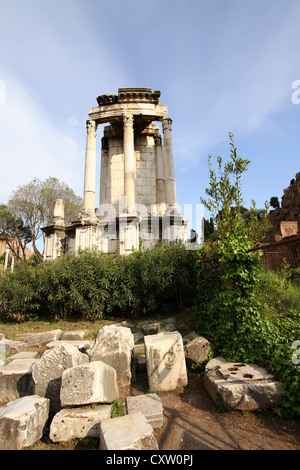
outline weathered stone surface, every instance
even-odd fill
[[[141,354],[145,354],[145,344],[143,343],[144,344],[139,344],[134,346],[134,354],[136,355]]]
[[[0,409],[0,450],[19,450],[23,448],[28,447],[35,443],[37,440],[41,438],[46,430],[46,425],[49,414],[49,400],[42,397],[33,395],[20,398],[7,404],[6,406]]]
[[[90,363],[73,367],[68,369],[63,372],[62,377],[60,396],[62,406],[84,405],[94,403],[110,403],[115,399],[119,397],[119,391],[117,385],[117,378],[115,369],[101,361],[95,361]]]
[[[188,334],[183,337],[183,343],[186,344],[196,338],[200,336],[195,332],[194,331]]]
[[[144,415],[140,412],[108,420],[104,421],[100,423],[100,450],[158,450],[158,445],[154,435],[154,432],[152,427],[147,421]]]
[[[170,323],[165,323],[165,324],[162,331],[171,332],[176,331],[176,327],[175,323],[169,322]]]
[[[26,342],[29,338],[29,337],[33,335],[33,333],[28,332],[25,332],[21,333],[17,333],[15,336],[15,340],[21,341],[25,341]]]
[[[84,353],[93,345],[93,341],[91,340],[56,340],[48,343],[45,347],[47,349],[52,349],[52,348],[64,343],[65,344],[69,344],[77,347],[80,351]]]
[[[138,370],[142,371],[146,370],[146,358],[144,354],[142,355],[140,355],[136,356],[137,360]]]
[[[193,363],[200,364],[207,360],[208,356],[210,352],[210,343],[204,338],[199,336],[186,344],[184,348],[186,358],[188,363],[190,362]]]
[[[5,365],[0,368],[0,403],[6,403],[10,401],[15,400],[21,397],[34,394],[34,384],[32,380],[32,365],[39,360],[33,358],[31,359],[21,359],[12,361]]]
[[[27,344],[26,343],[22,341],[18,341],[6,339],[2,339],[4,340],[1,340],[2,346],[2,348],[4,344],[5,352],[5,354],[12,354],[20,352],[25,350],[27,346]]]
[[[53,330],[44,332],[36,333],[30,336],[27,340],[27,348],[32,347],[42,347],[46,345],[48,343],[52,341],[58,340],[61,336],[63,332],[61,329],[57,329]]]
[[[0,338],[0,367],[1,367],[5,364],[6,350],[4,343]]]
[[[91,437],[99,439],[100,433],[100,422],[111,418],[111,405],[98,405],[95,407],[88,407],[64,408],[55,415],[51,423],[49,436],[51,440],[55,442],[66,441],[76,438],[80,438]]]
[[[135,396],[131,396],[126,398],[126,406],[127,414],[142,412],[153,429],[163,426],[163,408],[161,400],[157,394],[153,393],[149,394]]]
[[[134,343],[137,343],[143,340],[144,336],[144,334],[140,331],[136,332],[134,334]]]
[[[122,387],[130,385],[132,376],[133,358],[134,340],[133,335],[130,329],[122,326],[110,325],[100,329],[96,338],[94,346],[88,350],[91,361],[102,361],[116,370],[118,386]]]
[[[20,352],[8,357],[6,360],[7,363],[11,362],[15,360],[31,359],[38,359],[38,357],[36,358],[36,357],[38,353],[35,351],[24,351]]]
[[[145,335],[152,335],[157,334],[161,331],[160,330],[161,327],[159,322],[154,322],[156,323],[146,323],[141,326],[142,331],[144,334]]]
[[[73,331],[68,331],[63,333],[61,337],[61,340],[75,340],[75,341],[79,340],[79,341],[84,339],[84,336],[89,332],[86,330],[75,330]]]
[[[225,407],[240,410],[246,410],[250,411],[262,408],[267,408],[276,406],[280,401],[282,396],[281,389],[281,385],[272,374],[270,374],[263,368],[253,364],[235,363],[225,363],[223,358],[218,358],[213,364],[207,363],[204,383],[206,388],[215,402],[217,403],[221,401]]]
[[[45,351],[40,360],[33,365],[32,370],[32,376],[35,386],[35,394],[46,397],[50,399],[50,414],[57,412],[61,408],[60,399],[60,391],[62,374],[65,370],[80,364],[84,364],[88,363],[89,359],[87,355],[80,352],[77,347],[69,344],[63,343],[50,350]]]
[[[179,332],[163,332],[156,335],[150,335],[144,337],[146,357],[147,373],[149,387],[151,391],[170,391],[183,386],[187,385],[187,373],[182,338]]]
[[[127,322],[128,321],[123,321],[114,325],[119,326],[121,326],[129,328],[134,335],[135,331],[135,325]]]

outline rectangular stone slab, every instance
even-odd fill
[[[90,363],[73,367],[63,371],[61,384],[60,397],[62,406],[84,405],[94,403],[110,403],[115,399],[119,397],[119,392],[117,384],[117,377],[115,369],[101,361],[95,361]]]
[[[131,396],[126,398],[126,406],[127,414],[131,414],[141,411],[153,428],[157,428],[163,426],[163,408],[162,403],[160,399],[157,394],[153,393],[149,394],[135,396]]]
[[[127,415],[121,417],[115,418],[101,422],[100,427],[100,450],[158,450],[158,445],[154,435],[154,432],[152,427],[147,421],[145,417],[141,412],[138,412],[133,414]]]
[[[94,407],[87,406],[72,408],[64,408],[55,415],[51,423],[49,436],[51,440],[55,442],[66,441],[76,438],[80,438],[91,437],[99,439],[100,431],[100,422],[111,418],[111,405],[98,405]]]
[[[0,450],[21,450],[22,448],[29,447],[42,437],[46,429],[46,425],[49,415],[49,400],[43,397],[33,395],[20,398],[9,403],[4,407],[0,409]]]
[[[171,391],[188,384],[185,358],[182,338],[180,333],[176,331],[177,332],[162,332],[155,335],[149,335],[144,337],[148,383],[151,391]]]

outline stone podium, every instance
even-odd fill
[[[96,246],[102,252],[128,254],[134,249],[145,249],[162,240],[167,243],[176,240],[186,241],[186,232],[187,222],[177,208],[174,162],[172,142],[172,120],[168,115],[167,106],[159,104],[160,91],[153,91],[149,88],[120,88],[117,95],[102,95],[97,98],[98,106],[90,109],[86,127],[87,131],[85,162],[83,212],[79,215],[77,220],[68,225],[62,224],[61,209],[59,220],[55,217],[52,224],[44,228],[45,236],[44,260],[50,260],[68,253],[75,253],[80,249],[90,249]],[[104,128],[101,143],[100,186],[99,205],[96,209],[96,196],[97,178],[96,171],[97,131],[100,125]]]

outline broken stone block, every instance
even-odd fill
[[[47,349],[52,349],[52,348],[64,343],[65,344],[70,344],[77,347],[81,352],[86,353],[93,343],[93,341],[91,340],[56,340],[48,343],[45,347]]]
[[[6,351],[4,343],[0,338],[0,367],[2,367],[5,363]]]
[[[195,332],[192,332],[188,334],[183,337],[183,343],[186,344],[196,338],[200,336]]]
[[[208,356],[210,352],[210,345],[209,341],[204,338],[199,336],[186,344],[184,348],[186,360],[187,360],[187,363],[193,363],[200,364],[207,360]]]
[[[32,358],[30,359],[20,359],[12,361],[0,368],[0,403],[6,403],[24,396],[34,394],[34,384],[32,378],[32,366],[39,360]]]
[[[25,342],[21,341],[11,340],[7,339],[3,339],[1,342],[2,344],[2,348],[4,344],[4,346],[6,355],[11,354],[17,353],[25,350],[27,346]]]
[[[60,391],[62,374],[65,370],[80,364],[85,364],[89,362],[89,359],[87,355],[80,352],[77,347],[69,344],[63,343],[50,350],[45,351],[41,358],[32,367],[32,377],[34,382],[35,394],[46,397],[50,399],[50,413],[52,414],[57,412],[61,408],[60,399]]]
[[[127,414],[130,414],[138,412],[142,412],[153,429],[163,426],[163,408],[161,400],[157,394],[153,393],[149,394],[134,396],[130,396],[126,398],[126,408]]]
[[[80,438],[91,437],[99,439],[100,433],[100,422],[111,418],[111,405],[98,405],[92,408],[88,406],[72,408],[64,408],[55,415],[51,423],[49,436],[51,440],[55,442],[66,441],[76,438]]]
[[[70,340],[81,341],[88,332],[87,330],[75,330],[73,331],[68,331],[63,333],[61,337],[61,340]]]
[[[143,371],[147,370],[146,369],[146,360],[145,355],[139,355],[135,357],[137,358],[137,360],[138,370]]]
[[[134,335],[135,331],[135,325],[127,322],[128,321],[123,321],[114,325],[118,326],[122,326],[125,327],[130,328],[131,331]]]
[[[47,343],[60,339],[61,336],[63,332],[61,329],[57,329],[49,331],[43,332],[33,334],[28,338],[26,344],[28,350],[31,347],[42,347],[46,345]]]
[[[170,391],[188,384],[185,358],[181,333],[177,332],[162,332],[155,335],[144,336],[148,383],[151,391]]]
[[[158,334],[160,331],[160,323],[158,322],[154,322],[156,323],[146,323],[141,326],[142,331],[144,334],[145,335],[151,335]]]
[[[126,327],[114,325],[108,325],[99,330],[98,334],[95,340],[94,346],[88,350],[88,353],[91,361],[101,361],[112,367],[116,370],[118,386],[121,387],[125,387],[130,385],[132,376],[134,340],[133,335],[130,329]]]
[[[36,357],[38,353],[35,351],[23,351],[21,352],[20,352],[8,357],[6,361],[8,363],[14,360],[32,359],[38,359],[38,357],[36,358]]]
[[[62,377],[60,396],[62,406],[66,406],[83,405],[95,403],[110,403],[115,399],[119,397],[119,392],[117,384],[117,378],[115,369],[101,361],[93,361],[93,362],[86,364],[73,367],[68,369],[63,372]]]
[[[135,332],[134,335],[134,342],[135,344],[141,341],[143,341],[144,335],[142,332],[138,331],[139,332]]]
[[[207,390],[216,403],[221,402],[227,408],[231,408],[237,410],[243,410],[252,411],[257,409],[273,407],[278,405],[282,397],[281,388],[281,383],[276,380],[273,374],[268,373],[265,369],[254,364],[234,363],[227,363],[223,358],[219,358],[212,364],[208,363],[205,370],[205,377],[204,382]]]
[[[32,445],[43,436],[46,430],[46,425],[49,415],[49,400],[43,397],[33,395],[20,398],[7,404],[6,406],[0,409],[0,449],[3,450],[22,450],[21,449]]]
[[[131,414],[116,418],[100,422],[100,450],[159,450],[152,426],[148,423],[142,412],[136,412],[138,413]]]
[[[165,323],[165,325],[163,329],[163,331],[170,332],[176,331],[176,327],[175,324],[170,322],[171,323]]]

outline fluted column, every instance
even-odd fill
[[[100,182],[100,204],[108,203],[112,203],[111,202],[108,198],[108,190],[109,168],[109,163],[108,144],[108,140],[106,137],[102,137],[101,159]]]
[[[176,198],[175,173],[172,143],[172,119],[168,118],[164,118],[162,122],[163,131],[164,137],[164,168],[165,186],[166,204],[170,206],[176,206],[177,203]]]
[[[134,211],[135,201],[135,165],[134,142],[133,117],[134,115],[128,114],[123,115],[124,131],[123,137],[124,155],[124,189],[127,205],[127,209],[132,208]]]
[[[156,153],[156,202],[158,206],[159,215],[163,215],[166,207],[165,185],[164,168],[164,159],[162,143],[162,139],[160,135],[155,135],[154,137]]]
[[[96,122],[92,120],[88,120],[86,124],[87,130],[86,150],[85,159],[85,167],[84,190],[84,213],[89,214],[93,216],[95,212],[95,195],[96,173],[96,136],[97,126]]]

